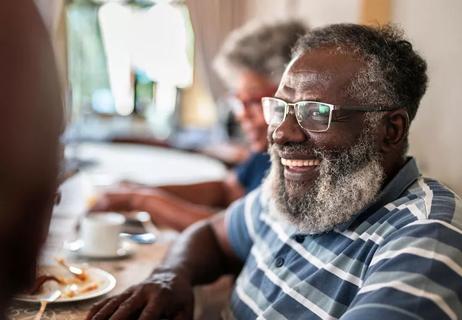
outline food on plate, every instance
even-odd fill
[[[32,289],[25,294],[36,296],[38,297],[55,290],[60,290],[62,293],[61,298],[73,298],[81,296],[99,289],[101,282],[92,278],[85,268],[78,267],[67,264],[63,259],[56,259],[58,265],[41,267],[38,272],[39,276],[37,277]]]
[[[85,281],[88,279],[88,275],[85,269],[80,268],[72,265],[70,265],[62,258],[58,258],[55,260],[59,263],[58,264],[62,266],[73,275],[80,280],[84,282]]]
[[[76,297],[82,294],[96,290],[100,287],[98,282],[94,282],[81,286],[79,286],[75,284],[70,285],[65,288],[63,292],[63,297],[72,298]]]

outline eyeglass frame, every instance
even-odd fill
[[[288,113],[294,114],[298,124],[301,128],[309,132],[316,132],[316,133],[328,131],[330,127],[332,118],[332,112],[335,110],[344,110],[360,112],[379,112],[394,111],[403,107],[380,105],[382,106],[372,106],[368,105],[358,106],[345,105],[331,104],[319,101],[306,100],[302,100],[291,103],[279,98],[273,97],[262,97],[261,100],[263,111],[265,114],[265,105],[264,100],[268,99],[272,100],[276,100],[284,103],[284,115],[281,121],[277,125],[278,128],[285,120]],[[302,126],[299,120],[295,111],[296,106],[301,103],[314,103],[329,107],[329,118],[327,128],[324,130],[314,130],[308,129]],[[272,124],[268,122],[265,115],[265,120],[270,127]]]

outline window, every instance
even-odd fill
[[[151,122],[162,135],[167,135],[177,105],[178,89],[190,86],[192,78],[193,35],[186,6],[178,1],[158,1],[154,3],[147,1],[129,1],[123,4],[118,1],[97,2],[80,0],[72,2],[68,7],[69,72],[71,91],[71,101],[75,116],[89,115],[138,116]]]

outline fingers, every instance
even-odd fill
[[[108,319],[125,299],[127,299],[133,293],[127,292],[118,296],[108,299],[102,301],[94,305],[87,316],[87,320],[97,320]]]
[[[142,289],[137,289],[132,295],[132,296],[127,299],[121,304],[113,315],[112,314],[111,320],[118,320],[129,319],[130,316],[142,309],[146,302],[146,297],[142,293]]]
[[[89,208],[90,212],[106,211],[106,210],[108,207],[107,201],[104,200],[106,199],[99,199]]]
[[[184,305],[183,306],[183,310],[177,314],[174,318],[176,320],[193,320],[194,316],[194,301],[191,301],[191,302]]]
[[[110,208],[111,202],[108,196],[104,194],[94,198],[89,206],[89,208],[90,212],[105,211],[106,211]]]
[[[193,319],[192,315],[188,315],[185,313],[181,313],[177,315],[174,319],[175,320],[191,320]]]
[[[138,320],[159,320],[164,319],[187,320],[193,320],[194,304],[194,300],[182,299],[178,300],[174,299],[172,295],[158,295],[156,299],[151,299],[148,303],[144,308],[138,318]]]
[[[193,319],[193,314],[194,300],[192,288],[185,280],[181,281],[170,273],[164,273],[149,278],[139,285],[132,287],[122,294],[100,302],[94,305],[87,316],[86,320],[101,320],[105,319],[118,320],[131,319],[135,318],[143,320],[159,320],[167,317],[169,319]]]
[[[161,301],[155,301],[151,300],[146,306],[143,310],[138,319],[139,320],[157,320],[164,319],[187,320],[193,320],[193,308],[189,306],[181,306],[185,309],[176,309],[171,305],[164,308],[159,308],[158,303]],[[169,308],[170,310],[166,312]],[[116,320],[116,318],[113,319]]]
[[[93,305],[90,310],[86,317],[86,320],[91,320],[94,315],[112,298],[108,298],[100,301],[94,304]]]
[[[95,200],[95,203],[91,206],[90,211],[100,211],[121,210],[131,210],[131,203],[132,195],[131,193],[117,192],[109,192],[104,194]]]
[[[193,320],[193,313],[188,311],[183,311],[179,313],[172,319],[177,320]]]
[[[161,319],[161,308],[156,308],[156,304],[155,301],[150,301],[143,310],[138,319],[139,320],[154,320]]]

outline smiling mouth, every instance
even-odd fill
[[[318,170],[317,170],[322,160],[316,159],[287,159],[281,157],[281,163],[284,167],[284,177],[289,180],[303,181],[313,179],[317,174]]]
[[[297,160],[299,159],[289,159],[281,158],[281,164],[290,168],[297,168],[310,167],[317,166],[319,165],[321,161],[317,159]]]

